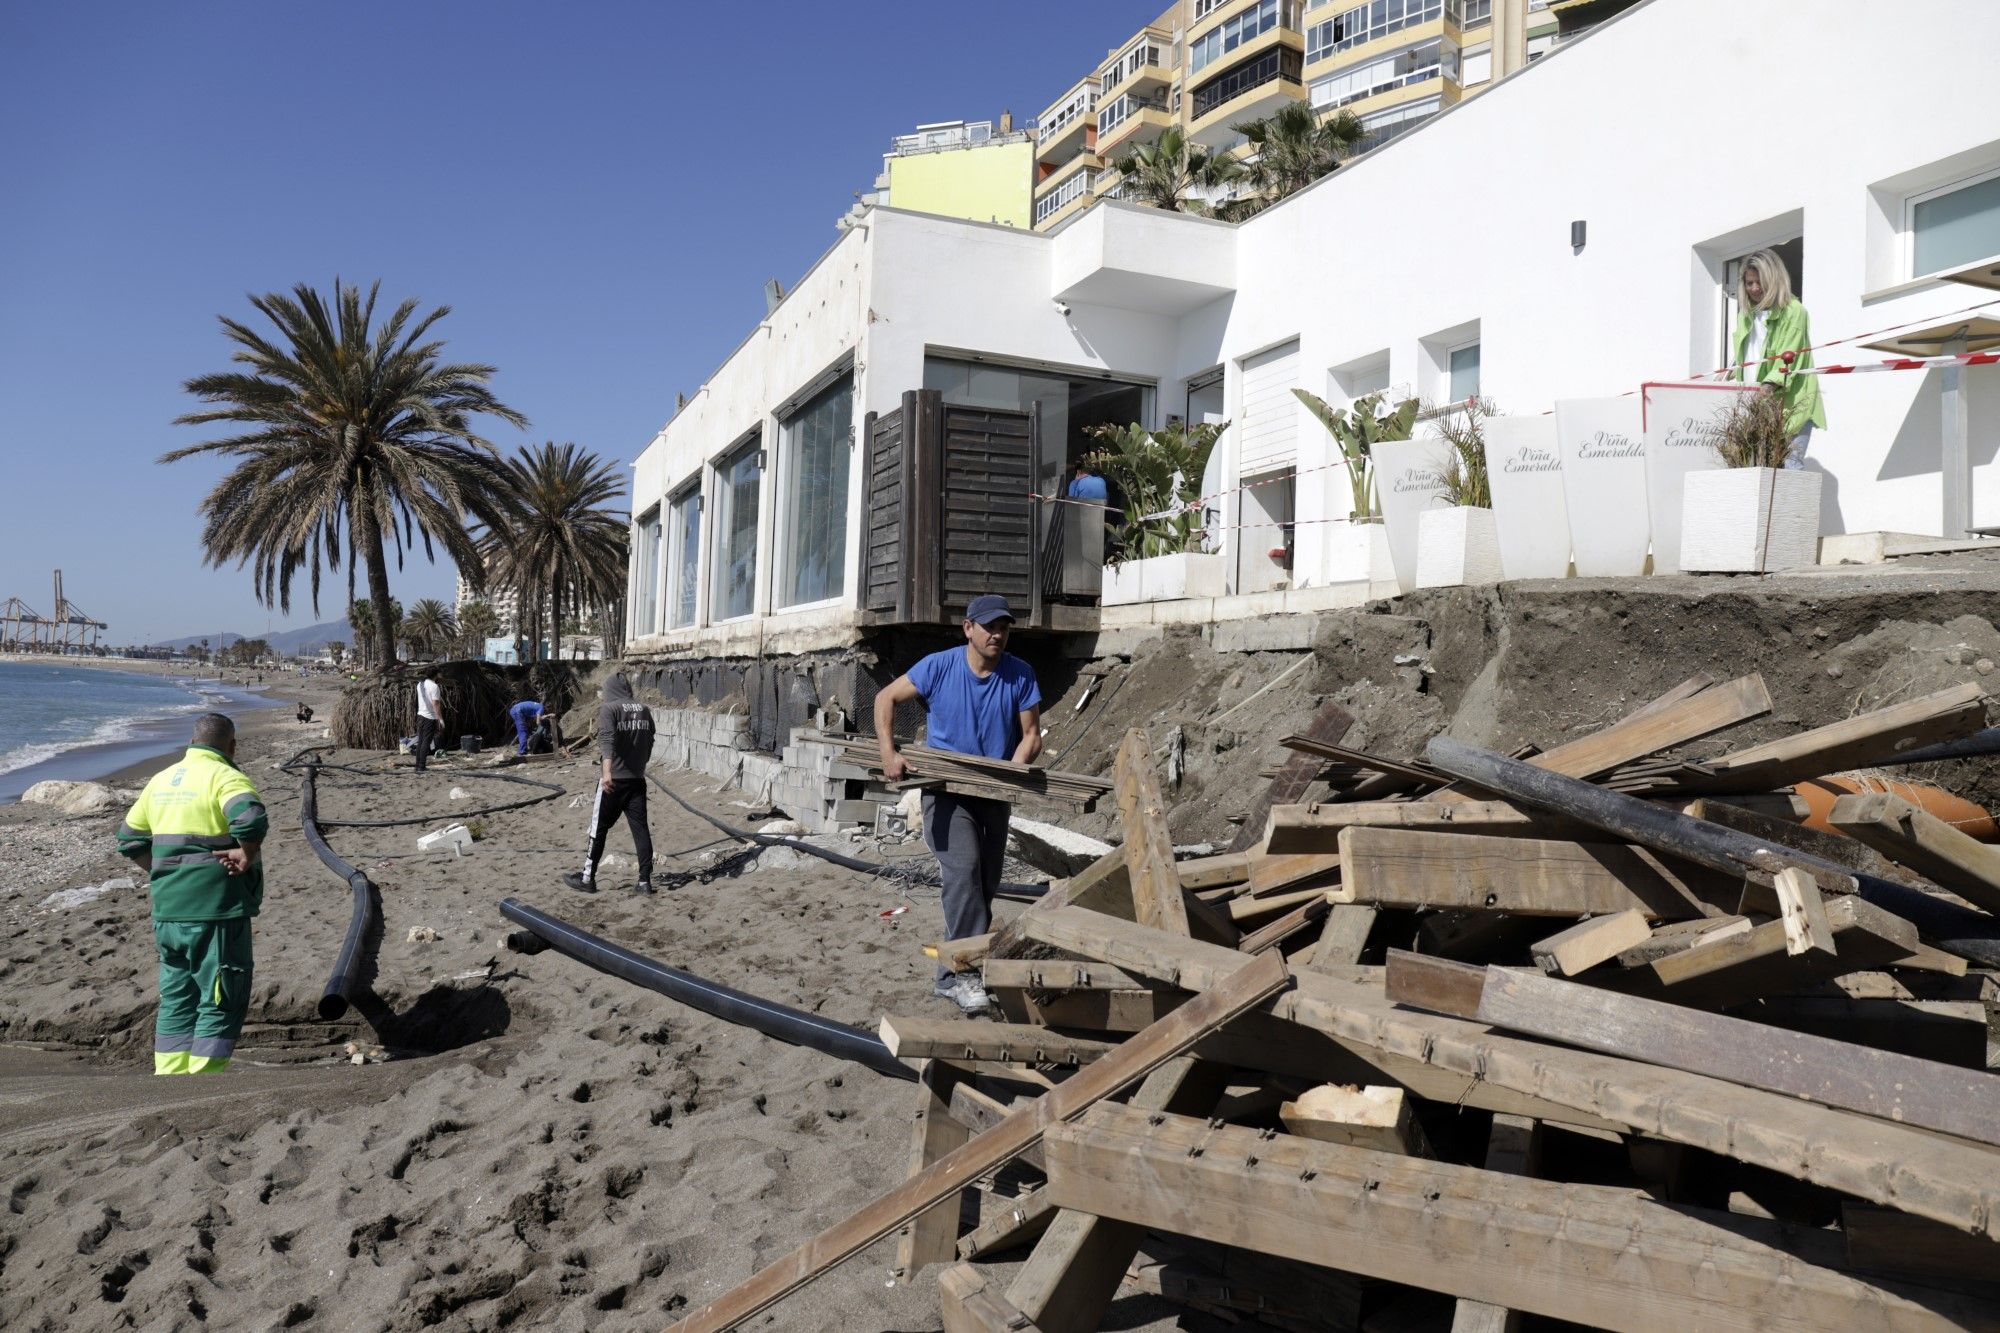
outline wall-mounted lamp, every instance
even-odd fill
[[[1570,242],[1574,252],[1579,252],[1585,247],[1586,241],[1587,224],[1585,220],[1574,220],[1570,225]]]

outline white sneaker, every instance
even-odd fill
[[[991,1006],[991,1000],[979,978],[969,974],[960,974],[951,997],[965,1014],[972,1015],[985,1012]]]

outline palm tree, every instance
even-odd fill
[[[457,637],[458,631],[451,609],[439,600],[427,598],[414,603],[402,624],[402,636],[414,654],[419,653],[434,656]]]
[[[1232,213],[1240,217],[1259,211],[1334,171],[1365,137],[1366,129],[1352,112],[1341,110],[1322,121],[1308,103],[1291,101],[1269,116],[1234,126],[1256,152],[1242,168],[1242,177],[1254,196],[1238,202]]]
[[[487,602],[476,600],[468,603],[460,609],[457,619],[459,634],[465,655],[475,658],[483,657],[485,641],[499,633],[501,625],[498,615]]]
[[[307,284],[250,300],[275,329],[275,339],[227,316],[220,318],[241,370],[196,376],[183,387],[210,407],[178,417],[176,424],[231,423],[240,433],[165,453],[162,463],[215,452],[241,459],[202,502],[207,563],[251,565],[257,599],[288,611],[292,580],[299,569],[309,570],[313,605],[317,614],[322,564],[337,571],[346,559],[351,600],[357,560],[364,562],[377,642],[394,655],[385,543],[393,544],[399,570],[407,547],[420,535],[427,560],[440,543],[461,566],[476,558],[467,518],[489,525],[502,516],[504,475],[496,448],[473,430],[473,419],[482,413],[522,427],[527,420],[490,393],[491,365],[441,362],[442,340],[426,340],[449,306],[419,316],[416,300],[405,300],[378,327],[374,318],[379,282],[366,292],[336,279],[332,303]]]
[[[532,660],[541,660],[543,641],[540,608],[547,606],[553,652],[558,656],[564,607],[622,600],[626,568],[627,514],[610,507],[624,496],[620,471],[574,444],[546,442],[506,461],[512,513],[481,536],[480,555],[490,582],[515,591],[523,608],[533,608]]]
[[[375,665],[378,623],[373,601],[363,598],[349,603],[348,622],[361,652],[363,667]],[[399,600],[392,597],[388,601],[389,643],[394,643],[400,636],[400,626],[405,614]]]
[[[338,640],[329,640],[325,646],[336,670],[340,666],[347,646],[345,642]]]
[[[1152,143],[1139,146],[1116,160],[1113,167],[1120,173],[1124,197],[1155,208],[1208,215],[1215,210],[1200,197],[1200,192],[1213,192],[1231,183],[1242,171],[1236,163],[1197,144],[1190,144],[1180,126],[1170,126]]]

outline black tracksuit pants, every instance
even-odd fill
[[[653,850],[648,824],[645,779],[614,779],[607,792],[601,781],[596,785],[588,853],[582,872],[584,880],[594,882],[596,868],[602,856],[608,832],[622,814],[631,832],[639,865],[639,880],[651,881],[653,868]]]

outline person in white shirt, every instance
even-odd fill
[[[417,739],[415,753],[415,771],[424,773],[429,756],[437,745],[444,717],[442,694],[435,667],[425,671],[417,687]]]

